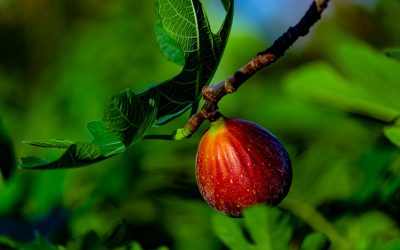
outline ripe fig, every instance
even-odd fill
[[[196,179],[201,194],[211,207],[233,217],[239,217],[244,208],[260,203],[276,205],[287,195],[292,181],[292,173],[291,162],[288,153],[279,141],[267,130],[253,123],[243,120],[226,118],[222,116],[215,121],[211,123],[211,127],[203,136],[199,145],[196,160]]]

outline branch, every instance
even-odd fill
[[[307,35],[310,29],[321,17],[322,12],[325,10],[328,4],[329,0],[314,0],[314,1],[300,21],[293,27],[291,27],[273,43],[271,47],[262,52],[259,53],[245,65],[224,81],[212,86],[203,88],[202,93],[205,102],[199,111],[199,112],[191,116],[183,128],[177,130],[170,136],[166,136],[162,137],[154,136],[154,138],[178,140],[185,138],[189,138],[192,134],[196,132],[202,123],[207,119],[211,121],[216,119],[221,115],[218,111],[218,102],[226,95],[234,92],[245,82],[256,73],[262,69],[268,66],[284,55],[284,54],[298,38]],[[149,139],[153,136],[145,136],[145,139]]]

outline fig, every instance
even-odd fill
[[[232,217],[240,217],[244,208],[260,203],[276,205],[287,195],[292,181],[292,170],[289,155],[281,143],[267,130],[251,122],[239,119],[226,118],[222,116],[212,123],[208,131],[203,135],[198,148],[196,159],[196,179],[201,195],[211,207]]]

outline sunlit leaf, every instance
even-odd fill
[[[162,26],[161,21],[158,19],[156,22],[155,28],[157,41],[165,57],[169,60],[181,66],[185,65],[185,59],[184,54],[181,48],[177,42],[172,38],[167,33]]]
[[[32,156],[21,158],[22,163],[21,168],[32,169],[55,169],[64,168],[81,167],[110,157],[125,151],[125,146],[118,138],[106,130],[102,121],[94,121],[87,124],[89,131],[93,137],[93,141],[89,143],[83,142],[79,142],[69,145],[66,150],[60,158],[54,161],[50,162],[44,159],[38,157]],[[50,140],[43,144],[46,147],[50,147],[55,148],[59,147],[60,141],[58,140]],[[39,146],[43,146],[41,144],[35,143]]]
[[[101,120],[97,120],[99,121],[93,121],[88,123],[87,125],[88,131],[92,134],[93,138],[92,142],[90,143],[97,145],[99,148],[100,152],[102,156],[109,157],[114,155],[119,154],[125,151],[125,147],[123,143],[114,135],[109,132],[105,127],[105,123]]]
[[[199,0],[185,1],[169,0],[158,0],[158,11],[159,21],[166,35],[172,38],[180,47],[183,52],[185,59],[185,64],[181,72],[173,78],[151,88],[149,93],[157,92],[159,97],[157,117],[157,124],[162,124],[182,114],[182,111],[187,109],[193,105],[192,109],[197,110],[197,105],[201,95],[201,90],[203,86],[208,85],[217,68],[226,44],[232,22],[233,12],[233,1],[229,1],[230,3],[225,19],[219,31],[215,34],[213,34],[204,10]],[[168,48],[177,46],[171,44]],[[144,96],[149,95],[145,91]],[[163,53],[168,53],[165,49]]]
[[[385,136],[395,145],[399,147],[400,147],[400,126],[396,125],[387,125],[389,126],[385,126],[383,129]]]
[[[181,72],[176,76],[162,83],[150,86],[146,91],[136,94],[130,88],[112,97],[108,103],[104,114],[103,121],[97,121],[88,124],[88,128],[94,138],[92,142],[79,142],[73,143],[66,140],[51,140],[31,142],[29,144],[40,147],[66,149],[60,158],[54,161],[50,161],[36,157],[28,157],[22,158],[22,168],[45,169],[79,167],[97,162],[123,152],[128,145],[142,139],[149,127],[155,123],[159,125],[170,121],[192,107],[193,111],[197,110],[202,88],[209,83],[217,68],[226,44],[232,22],[233,12],[233,1],[223,1],[225,7],[229,5],[225,19],[219,31],[213,34],[202,6],[199,0],[172,1],[158,0],[158,14],[159,20],[156,25],[157,35],[161,48],[168,59],[181,64],[183,54],[185,63]]]
[[[386,122],[390,122],[400,114],[400,86],[397,81],[400,77],[400,62],[388,58],[384,55],[372,50],[372,49],[360,44],[347,44],[337,46],[336,50],[332,52],[334,59],[340,67],[344,75],[342,75],[330,65],[326,63],[315,63],[303,67],[287,77],[287,88],[290,92],[307,98],[325,104],[350,112],[363,115]]]

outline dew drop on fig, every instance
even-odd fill
[[[196,160],[196,179],[201,194],[210,206],[230,216],[239,217],[244,208],[260,203],[276,205],[287,195],[292,181],[292,170],[289,155],[281,143],[267,130],[246,120],[226,118],[222,116],[212,123],[210,128],[203,136],[199,145]]]

